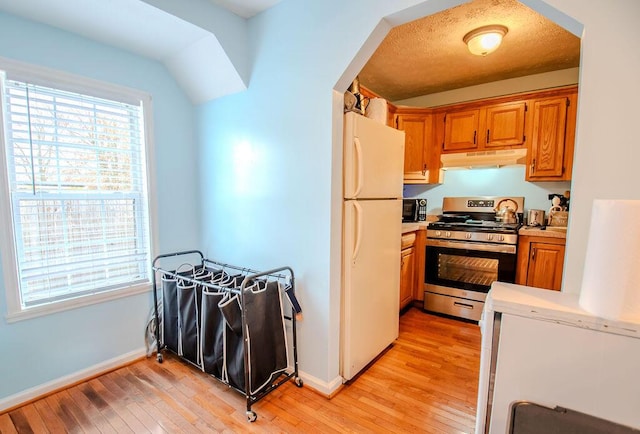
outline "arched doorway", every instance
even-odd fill
[[[342,148],[340,141],[342,137],[343,92],[355,76],[366,67],[367,62],[381,43],[383,44],[384,35],[391,29],[390,23],[405,25],[414,19],[419,19],[423,17],[421,8],[414,8],[414,15],[402,14],[402,20],[396,16],[390,17],[388,21],[382,21],[372,33],[370,37],[354,59],[341,78],[335,88],[334,97],[334,154],[339,154]],[[548,17],[574,33],[581,32],[582,27],[572,19],[550,8],[541,1],[530,1],[529,3],[532,7],[537,6],[538,12],[543,12]],[[341,195],[341,164],[338,168],[334,167],[334,194]],[[342,161],[340,157],[334,155],[334,164]],[[436,14],[446,14],[448,10],[443,11],[430,11]],[[341,246],[340,242],[333,241],[332,246]],[[335,210],[334,217],[339,214],[339,210]],[[331,250],[340,257],[340,253],[335,250]],[[406,65],[406,69],[411,69],[410,63]],[[458,43],[462,38],[454,37]],[[333,231],[334,236],[338,236],[337,231]],[[443,87],[439,92],[446,92]],[[332,263],[336,264],[334,256]],[[467,4],[459,7],[469,6]]]

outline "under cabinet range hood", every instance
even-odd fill
[[[509,150],[481,151],[462,153],[441,154],[442,169],[460,169],[483,168],[492,168],[516,165],[522,165],[526,164],[527,149],[511,149]]]

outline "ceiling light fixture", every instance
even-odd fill
[[[508,31],[507,27],[500,25],[488,25],[473,30],[467,33],[463,38],[464,43],[467,44],[469,50],[473,55],[484,56],[496,50],[500,45],[504,36]]]

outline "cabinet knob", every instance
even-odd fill
[[[535,157],[532,161],[531,166],[530,164],[530,169],[531,173],[535,172],[536,161]]]

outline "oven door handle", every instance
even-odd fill
[[[426,246],[456,249],[474,251],[479,251],[512,254],[516,254],[516,246],[509,244],[476,243],[470,242],[433,239],[427,238]]]

